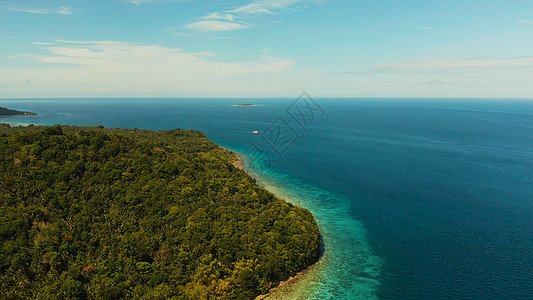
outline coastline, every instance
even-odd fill
[[[251,176],[243,167],[243,160],[241,156],[233,151],[232,151],[235,155],[236,156],[236,160],[233,163],[234,166],[244,171]]]
[[[320,257],[319,260],[293,276],[284,281],[282,281],[276,286],[270,289],[268,293],[257,296],[254,300],[258,300],[271,299],[269,300],[280,299],[278,300],[288,299],[289,295],[297,294],[293,290],[297,289],[297,285],[301,284],[308,276],[312,276],[313,273],[318,271],[319,267],[318,265],[322,262]]]
[[[348,298],[355,299],[353,295],[358,295],[357,299],[377,299],[373,295],[379,283],[376,278],[379,273],[380,262],[375,263],[364,237],[364,228],[348,214],[349,208],[344,206],[345,201],[339,200],[337,196],[319,188],[294,179],[290,175],[279,173],[271,168],[267,168],[261,157],[256,157],[243,146],[235,145],[224,147],[228,152],[228,164],[237,161],[235,166],[242,169],[258,182],[255,182],[279,198],[310,210],[319,225],[320,233],[323,238],[323,245],[326,250],[317,262],[272,288],[264,294],[257,296],[261,299],[315,299],[324,298],[336,299]],[[220,145],[225,143],[219,140],[214,142]],[[346,248],[346,244],[354,247]]]
[[[259,295],[254,300],[275,299],[289,299],[286,297],[291,294],[295,294],[294,290],[295,290],[297,284],[301,283],[307,276],[312,276],[313,272],[319,272],[319,265],[322,261],[323,249],[324,245],[322,243],[321,248],[321,253],[317,260],[306,268],[285,280],[280,282],[277,286],[272,287],[267,293]],[[225,148],[226,150],[230,151],[235,155],[235,159],[233,163],[234,166],[246,172],[250,176],[255,179],[260,179],[260,181],[266,181],[266,178],[257,178],[259,174],[256,174],[246,167],[246,159],[242,159],[245,155],[239,152]],[[296,205],[301,206],[299,202],[286,197],[287,195],[280,193],[280,187],[272,188],[275,184],[270,182],[269,187],[262,186],[278,198]]]
[[[268,168],[264,169],[261,162],[241,151],[231,149],[225,148],[237,156],[236,164],[242,167],[245,172],[255,179],[257,184],[271,192],[278,198],[309,210],[315,219],[319,227],[322,243],[319,259],[313,264],[274,287],[264,294],[260,295],[255,299],[281,300],[292,299],[352,299],[377,300],[383,259],[374,254],[366,239],[366,230],[363,224],[356,220],[348,213],[349,207],[340,204],[347,203],[336,195],[293,179],[286,175],[273,172]],[[355,247],[346,248],[347,243]]]
[[[19,116],[32,116],[37,115],[36,113],[29,111],[22,111],[11,109],[6,108],[4,107],[0,107],[0,117]]]

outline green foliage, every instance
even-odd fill
[[[29,112],[20,111],[8,109],[6,108],[0,107],[0,116],[5,116],[22,115],[35,115],[35,113]]]
[[[184,130],[154,131],[61,126],[47,127],[32,126],[24,128],[0,127],[0,290],[4,299],[133,299],[246,299],[262,293],[317,260],[320,243],[318,228],[311,214],[306,210],[278,199],[255,183],[245,172],[233,166],[234,154],[207,140],[201,132]]]

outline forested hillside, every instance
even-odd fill
[[[22,115],[36,115],[36,114],[32,112],[28,112],[13,110],[1,107],[0,108],[0,117],[5,116]]]
[[[210,142],[201,132],[184,130],[154,131],[59,126],[49,127],[30,126],[25,128],[0,127],[0,299],[199,299],[226,298],[247,299],[261,293],[317,260],[320,243],[319,231],[311,214],[306,210],[276,198],[269,192],[255,184],[253,179],[232,164],[236,155]]]

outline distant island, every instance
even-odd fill
[[[31,112],[19,111],[0,107],[0,117],[10,116],[25,115],[38,115],[35,113]]]
[[[33,126],[23,127],[0,126],[0,262],[0,285],[4,299],[45,299],[57,294],[62,299],[250,299],[269,290],[318,260],[321,241],[317,224],[309,211],[277,198],[267,190],[255,184],[255,180],[239,168],[238,156],[210,141],[199,131],[177,129],[161,131],[64,126],[50,127]]]
[[[236,106],[257,106],[254,104],[235,104],[237,105],[233,105]]]

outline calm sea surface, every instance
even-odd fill
[[[38,116],[0,118],[12,124],[42,124],[97,125],[158,130],[180,128],[201,130],[212,140],[243,155],[248,171],[258,178],[258,182],[277,194],[311,210],[315,216],[323,234],[325,249],[323,259],[282,295],[286,298],[310,299],[533,299],[533,101],[462,99],[447,100],[417,99],[315,99],[316,103],[304,98],[296,102],[291,99],[82,99],[0,100],[0,106],[37,112]],[[241,103],[252,103],[258,106],[246,107],[232,106]]]

